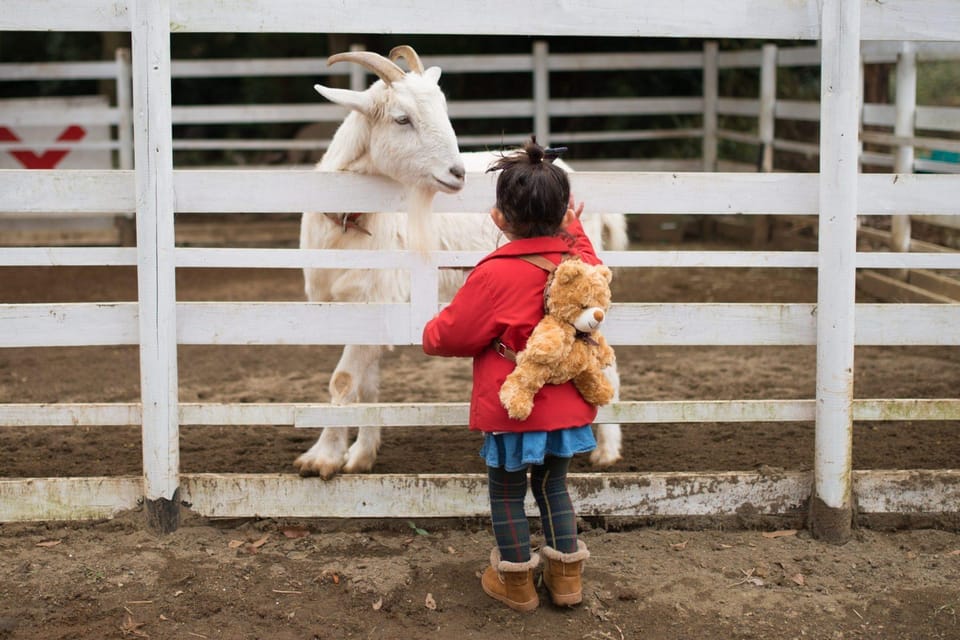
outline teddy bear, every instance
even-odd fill
[[[545,315],[532,332],[524,349],[516,355],[516,368],[507,376],[499,392],[499,399],[511,418],[525,420],[532,411],[535,395],[544,384],[561,384],[571,380],[586,401],[597,406],[609,403],[615,392],[601,370],[614,363],[615,353],[598,329],[610,308],[612,272],[605,265],[589,265],[578,258],[571,257],[563,260],[548,278],[545,290]]]

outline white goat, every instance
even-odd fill
[[[314,86],[327,99],[352,110],[337,131],[317,168],[321,171],[343,171],[386,176],[401,184],[406,192],[406,214],[303,213],[300,246],[311,249],[339,249],[494,250],[499,234],[487,215],[432,213],[432,200],[438,191],[453,193],[463,188],[466,171],[485,171],[495,156],[491,153],[460,154],[443,93],[437,84],[441,71],[437,66],[424,69],[415,51],[406,45],[393,49],[388,59],[372,52],[358,51],[331,55],[328,64],[345,61],[361,64],[381,78],[363,92]],[[369,270],[305,269],[305,291],[310,301],[401,302],[409,299],[410,283],[402,270]],[[348,429],[324,428],[317,442],[294,462],[301,475],[330,478],[340,471],[361,472],[372,469],[380,443],[379,426],[361,426],[356,440],[348,449]],[[329,384],[332,404],[378,401],[381,346],[346,345]],[[625,218],[621,215],[595,216],[583,215],[584,228],[599,250],[605,221],[614,248],[626,247]],[[595,465],[609,465],[620,458],[621,438],[619,424],[598,426],[598,447],[590,458]],[[443,269],[440,274],[441,298],[450,299],[465,277],[460,270]],[[607,375],[619,390],[618,374],[613,366]],[[393,61],[404,58],[412,71],[406,73]]]

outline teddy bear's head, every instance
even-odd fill
[[[597,329],[609,310],[611,302],[610,283],[613,277],[610,269],[603,265],[590,265],[577,258],[569,258],[562,261],[553,273],[546,289],[546,309],[548,314],[573,325],[579,331],[588,333]]]

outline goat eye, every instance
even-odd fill
[[[401,115],[394,118],[396,124],[403,126],[412,124],[410,118],[406,115]]]

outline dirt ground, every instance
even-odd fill
[[[493,541],[486,521],[213,521],[186,514],[180,531],[159,538],[144,530],[142,514],[134,512],[103,523],[0,524],[0,639],[111,638],[257,638],[268,639],[501,637],[629,639],[716,638],[960,638],[960,526],[956,517],[917,517],[909,522],[868,521],[844,547],[812,541],[799,522],[769,520],[641,522],[586,520],[581,534],[593,553],[586,572],[585,604],[568,611],[545,605],[530,615],[514,614],[485,597],[477,582]],[[816,352],[808,347],[618,348],[623,399],[812,398]],[[808,469],[812,466],[813,424],[624,425],[624,458],[614,471]],[[326,347],[193,347],[180,350],[180,398],[186,402],[327,401],[326,386],[340,350]],[[0,402],[136,402],[139,397],[136,347],[0,349]],[[134,426],[99,428],[3,428],[0,432],[0,477],[134,475],[140,472],[140,435]],[[614,295],[620,301],[816,301],[816,273],[811,270],[733,269],[636,269],[617,272]],[[181,459],[184,472],[292,472],[292,460],[309,445],[317,433],[285,427],[183,427]],[[956,398],[960,387],[960,348],[868,348],[856,351],[855,395],[860,398]],[[960,445],[956,422],[856,423],[853,466],[859,469],[958,469]],[[132,268],[0,268],[0,302],[134,300],[137,280]],[[387,429],[376,472],[482,472],[478,436],[463,429]],[[384,357],[382,400],[466,401],[471,370],[465,361],[426,358],[415,348],[399,348]],[[214,270],[178,271],[180,300],[301,300],[301,281],[297,271]]]

